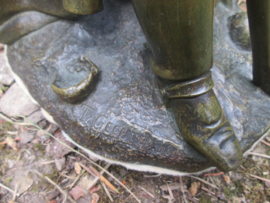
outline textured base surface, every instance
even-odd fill
[[[104,4],[105,8],[103,12],[90,16],[83,17],[77,21],[69,21],[61,20],[52,23],[24,37],[9,47],[8,54],[9,62],[13,70],[24,82],[33,98],[47,111],[71,139],[83,147],[104,158],[118,162],[130,164],[132,168],[139,170],[140,165],[152,166],[175,171],[192,173],[204,170],[212,166],[207,160],[184,141],[174,121],[169,102],[165,106],[155,82],[155,77],[150,67],[150,54],[145,45],[146,41],[137,20],[130,2],[105,0]],[[252,83],[251,57],[250,53],[237,50],[229,38],[227,25],[227,18],[234,13],[220,5],[216,8],[214,38],[214,56],[213,78],[215,85],[214,90],[227,117],[230,122],[241,145],[243,152],[247,150],[268,131],[270,123],[270,98]],[[74,105],[62,101],[53,91],[50,86],[59,75],[67,81],[77,81],[81,79],[85,71],[83,67],[77,68],[74,64],[81,55],[85,56],[99,67],[99,79],[93,92],[82,102]],[[156,172],[156,167],[152,171]]]

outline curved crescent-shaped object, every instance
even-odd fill
[[[91,67],[90,74],[82,81],[76,85],[65,88],[61,88],[56,86],[54,83],[52,84],[51,85],[52,90],[61,98],[65,101],[69,103],[74,103],[78,102],[82,100],[90,94],[95,84],[95,79],[98,73],[98,69],[96,65],[94,64],[89,60],[85,57],[84,57],[91,65]]]

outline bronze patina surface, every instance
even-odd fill
[[[48,24],[57,20],[61,18],[73,19],[78,16],[69,12],[64,9],[61,0],[23,0],[25,1],[17,0],[10,0],[8,1],[4,0],[0,0],[0,40],[2,43],[9,44],[17,40],[24,35],[41,28]]]
[[[240,12],[233,15],[228,18],[228,22],[229,34],[232,40],[238,48],[243,49],[241,50],[251,51],[251,44],[249,28],[249,23],[248,19],[247,14],[246,12]]]
[[[270,1],[268,0],[257,3],[251,0],[248,0],[247,2],[249,22],[251,27],[250,34],[252,47],[253,61],[253,83],[260,87],[269,95],[270,93],[270,82],[269,78],[270,74],[270,28]]]
[[[212,76],[213,82],[207,77],[208,71],[212,66],[212,57],[207,55],[201,74],[192,77],[185,75],[188,80],[196,79],[196,84],[206,84],[206,88],[202,90],[200,85],[192,85],[192,92],[185,89],[181,92],[181,87],[189,85],[188,81],[183,81],[176,86],[170,86],[169,81],[164,87],[163,93],[169,99],[163,98],[158,85],[160,78],[157,78],[151,68],[151,64],[159,64],[153,56],[150,61],[151,51],[145,47],[146,39],[142,31],[130,2],[119,0],[104,0],[104,10],[94,15],[81,17],[77,21],[57,20],[21,38],[9,46],[8,57],[13,70],[24,82],[34,99],[47,111],[52,115],[54,119],[70,137],[80,145],[100,156],[117,162],[133,164],[131,168],[139,170],[152,170],[144,166],[152,166],[187,173],[194,173],[210,167],[214,165],[184,140],[183,130],[187,136],[190,132],[187,126],[197,113],[202,116],[205,123],[197,123],[202,133],[207,130],[205,124],[218,122],[224,124],[222,130],[230,132],[225,137],[221,136],[219,142],[224,143],[220,150],[226,149],[226,140],[237,141],[229,134],[233,130],[243,152],[247,151],[259,138],[267,133],[270,125],[269,110],[270,99],[264,92],[252,83],[251,53],[239,51],[228,36],[227,18],[237,12],[226,9],[222,4],[217,6],[214,21],[214,35],[207,33],[206,41],[213,37],[214,47],[214,66],[212,70]],[[73,104],[62,99],[51,89],[51,84],[56,84],[60,87],[66,87],[62,78],[67,78],[71,81],[68,85],[75,85],[86,77],[81,76],[88,70],[76,66],[77,60],[83,55],[99,68],[96,84],[86,99]],[[189,115],[179,114],[186,101],[200,112],[190,111]],[[182,61],[163,60],[166,64],[157,65],[162,68],[180,64]],[[184,99],[170,99],[176,95],[196,95],[196,103],[192,97]],[[202,105],[209,106],[209,112],[200,111]],[[158,75],[164,78],[171,79],[166,73]],[[236,147],[230,150],[230,154],[234,149],[237,155],[240,150]],[[176,51],[183,53],[181,47],[175,47]],[[182,73],[175,73],[177,80]],[[184,125],[179,132],[178,125]],[[225,150],[222,156],[228,156]],[[149,43],[152,51],[154,46]],[[228,166],[218,166],[223,169]],[[228,127],[228,120],[232,127]],[[211,151],[216,149],[206,148]],[[199,61],[193,61],[194,65]],[[177,108],[177,114],[173,114]]]
[[[95,86],[97,80],[98,70],[97,66],[90,61],[84,56],[79,57],[76,62],[72,62],[71,68],[75,71],[80,72],[82,77],[77,77],[78,81],[74,80],[74,78],[68,78],[62,77],[66,75],[61,73],[57,75],[55,80],[51,85],[52,90],[61,98],[65,101],[71,103],[76,103],[81,101],[87,97],[93,90]]]
[[[132,2],[137,16],[150,48],[151,52],[151,66],[154,72],[160,79],[160,87],[163,92],[167,93],[176,122],[184,139],[216,166],[221,170],[226,171],[232,170],[237,167],[242,163],[242,152],[238,141],[228,121],[224,115],[215,94],[212,90],[213,86],[210,70],[213,65],[213,30],[214,10],[215,0],[191,0],[185,1],[173,0],[169,1],[165,0],[133,0]],[[162,88],[163,85],[169,85],[169,88]]]
[[[68,11],[75,14],[79,14],[83,15],[92,14],[102,11],[103,7],[103,5],[102,0],[62,0],[63,4],[63,7]]]

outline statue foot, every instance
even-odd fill
[[[229,171],[234,169],[242,163],[242,151],[239,143],[228,120],[226,118],[213,90],[212,91],[213,84],[210,73],[200,78],[192,81],[179,84],[173,87],[167,87],[163,89],[163,93],[167,94],[171,100],[171,104],[179,130],[186,141],[202,154],[218,168],[223,171]]]

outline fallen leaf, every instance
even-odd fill
[[[84,195],[83,193],[83,189],[81,187],[77,186],[75,186],[69,193],[73,198],[75,201]]]
[[[223,177],[226,183],[229,184],[230,182],[230,177],[225,175],[223,175]]]
[[[16,145],[16,144],[15,140],[10,137],[7,137],[5,140],[8,146],[10,146],[13,150],[18,151],[19,150],[17,146]]]
[[[99,195],[97,193],[93,193],[92,196],[92,201],[91,199],[90,203],[97,203],[99,200]]]
[[[199,187],[200,187],[200,182],[193,182],[191,185],[190,189],[189,189],[191,194],[193,195],[191,196],[195,196],[197,192]]]
[[[80,174],[82,169],[81,168],[80,164],[77,162],[75,162],[74,166],[75,170],[78,175]]]
[[[101,186],[99,185],[94,187],[90,190],[90,194],[92,194],[100,190]]]

